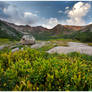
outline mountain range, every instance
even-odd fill
[[[44,40],[55,39],[64,38],[68,38],[75,39],[83,41],[92,41],[91,39],[92,37],[92,24],[84,26],[77,26],[67,25],[63,25],[59,24],[52,28],[53,29],[48,29],[41,26],[31,27],[33,26],[25,25],[15,25],[15,24],[0,20],[0,38],[8,38],[12,40],[20,40],[23,35],[27,33],[27,34],[31,34],[32,35],[38,40]]]

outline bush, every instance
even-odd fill
[[[22,51],[17,51],[13,53],[9,52],[10,53],[1,53],[0,56],[0,90],[11,90],[16,91],[14,90],[23,91],[29,91],[27,90],[34,91],[41,91],[46,90],[50,91],[55,90],[53,91],[65,90],[69,90],[73,91],[78,90],[91,90],[92,88],[92,59],[88,57],[90,59],[85,58],[80,54],[78,53],[73,55],[75,56],[73,57],[72,58],[73,54],[65,55],[59,55],[53,54],[55,55],[50,55],[44,52],[40,52],[36,50],[27,48],[26,48]]]

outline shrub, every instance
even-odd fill
[[[29,91],[27,90],[34,91],[42,91],[46,90],[51,91],[56,91],[63,90],[61,91],[68,90],[74,91],[77,90],[91,90],[92,88],[92,66],[92,58],[88,56],[77,53],[73,53],[66,55],[60,55],[54,54],[50,55],[44,52],[40,52],[36,50],[27,48],[26,48],[23,50],[17,51],[13,53],[11,52],[5,53],[1,53],[0,56],[0,90],[11,90],[16,91],[14,90],[23,91]]]

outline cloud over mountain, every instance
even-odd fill
[[[72,10],[69,10],[67,14],[68,14],[69,19],[66,20],[67,24],[76,25],[82,25],[80,24],[84,25],[85,23],[84,19],[82,18],[87,15],[88,11],[89,11],[91,6],[90,5],[90,4],[82,2],[79,2],[77,3],[73,6]]]
[[[30,2],[32,1],[27,2],[21,1],[23,2],[9,2],[3,1],[5,2],[0,2],[0,19],[6,20],[6,21],[14,23],[18,25],[24,25],[39,26],[43,26],[49,28],[49,29],[53,27],[58,24],[73,25],[84,25],[92,22],[91,17],[92,19],[92,10],[91,12],[92,6],[91,8],[92,4],[90,0],[90,2],[86,2],[82,1],[83,2],[75,1],[77,2],[72,1],[67,3],[65,1],[59,2],[58,1],[52,2],[54,1],[50,2],[45,2],[47,3],[41,2]]]
[[[42,23],[42,26],[50,29],[52,28],[58,24],[59,24],[59,22],[57,18],[51,18],[46,20],[45,21],[43,25]]]

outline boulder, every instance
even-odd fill
[[[22,43],[20,44],[27,45],[31,45],[35,44],[35,39],[32,35],[28,34],[27,34],[23,36],[20,42]]]

